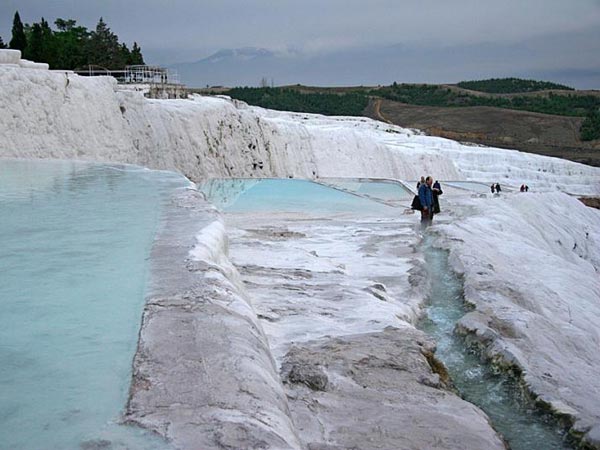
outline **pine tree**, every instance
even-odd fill
[[[143,65],[145,64],[142,53],[141,54],[141,49],[138,45],[137,42],[134,42],[130,55],[129,65]]]
[[[58,46],[59,44],[54,32],[46,20],[42,16],[42,20],[40,23],[42,30],[42,58],[40,61],[49,63],[51,69],[59,69],[57,62],[59,50]]]
[[[87,64],[98,65],[110,70],[117,70],[124,69],[126,65],[140,65],[145,63],[139,46],[136,41],[131,52],[124,43],[119,43],[118,38],[109,28],[101,17],[94,31],[90,32],[84,27],[78,26],[75,20],[58,18],[55,22],[57,30],[53,30],[43,17],[39,23],[27,24],[23,25],[18,12],[16,12],[13,27],[13,37],[9,47],[23,51],[23,57],[35,61],[48,63],[51,69],[73,69],[84,68]],[[0,37],[0,48],[6,48],[5,44]]]
[[[52,69],[59,68],[57,64],[57,52],[58,54],[57,43],[54,34],[46,20],[43,17],[39,23],[35,23],[30,27],[26,27],[27,45],[23,52],[24,58],[34,61],[48,63]]]
[[[87,53],[90,34],[86,27],[77,26],[75,20],[70,19],[66,20],[59,18],[54,22],[58,29],[53,35],[56,48],[56,56],[55,65],[57,69],[74,69],[83,68],[88,62]]]
[[[123,68],[125,67],[124,66],[128,65],[131,58],[131,53],[126,44],[124,43],[123,42],[120,46],[119,59],[119,64],[123,63]]]
[[[43,62],[43,38],[41,25],[38,23],[34,23],[31,28],[27,45],[23,51],[23,57],[30,60],[38,62]]]
[[[123,50],[118,41],[118,36],[112,33],[101,17],[95,31],[91,33],[89,41],[88,54],[88,63],[101,66],[107,69],[123,69],[126,63],[123,57]]]
[[[9,44],[9,48],[24,51],[27,45],[27,39],[24,31],[24,27],[19,15],[18,10],[14,16],[13,22],[12,33],[12,38]]]
[[[65,20],[61,18],[57,18],[54,23],[59,31],[63,32],[67,32],[71,31],[75,28],[76,22],[75,20],[71,19]]]

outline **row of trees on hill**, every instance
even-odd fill
[[[285,88],[262,87],[258,88],[244,87],[229,90],[225,93],[233,98],[238,99],[250,104],[272,109],[280,110],[322,114],[327,115],[337,115],[360,116],[368,104],[368,97],[360,93],[350,93],[342,95],[323,93],[302,93],[295,89]]]
[[[472,81],[463,81],[457,84],[460,88],[490,93],[519,93],[534,92],[546,90],[574,90],[573,88],[563,85],[550,82],[524,79],[514,78],[492,78],[492,79]]]
[[[22,51],[23,58],[38,62],[48,63],[51,69],[62,69],[69,70],[82,68],[88,65],[97,65],[112,70],[124,69],[128,65],[144,64],[143,56],[140,48],[135,41],[131,50],[124,43],[120,43],[117,35],[112,32],[101,17],[98,22],[94,31],[89,31],[86,27],[78,26],[75,20],[58,18],[54,23],[57,30],[53,30],[43,17],[40,22],[30,24],[23,24],[17,10],[14,16],[11,39],[7,47]],[[0,49],[6,47],[0,36]]]
[[[404,103],[427,106],[452,107],[479,106],[487,106],[521,110],[557,115],[574,116],[586,116],[600,108],[600,96],[588,95],[566,95],[551,93],[547,95],[501,97],[501,96],[486,97],[454,91],[443,86],[436,85],[395,84],[370,91],[370,95],[377,96]]]

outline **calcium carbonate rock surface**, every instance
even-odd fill
[[[134,365],[132,385],[124,419],[154,431],[168,439],[178,449],[256,448],[297,449],[301,447],[289,414],[287,400],[270,352],[267,340],[237,278],[236,272],[227,259],[224,246],[226,241],[223,228],[214,209],[194,190],[175,195],[162,231],[156,241],[151,254],[152,274]]]
[[[178,198],[153,252],[153,279],[144,315],[125,420],[159,432],[179,448],[352,448],[353,442],[360,448],[501,448],[502,444],[481,411],[450,393],[428,363],[432,346],[413,326],[427,293],[421,258],[415,250],[418,241],[417,218],[394,213],[350,218],[322,213],[310,217],[255,214],[226,214],[232,242],[231,255],[242,276],[227,258],[227,233],[217,214],[194,192]],[[112,77],[87,78],[26,63],[15,53],[0,49],[0,157],[59,158],[130,163],[181,172],[193,180],[214,177],[382,177],[412,180],[429,173],[440,179],[497,182],[508,188],[527,183],[533,192],[554,191],[600,195],[600,169],[558,159],[513,151],[469,146],[366,119],[268,111],[224,98],[194,96],[184,100],[148,100],[138,93],[122,91]],[[565,195],[529,193],[445,200],[450,224],[430,228],[439,234],[439,244],[450,249],[454,268],[465,276],[465,296],[477,309],[461,321],[462,329],[480,336],[489,354],[522,367],[527,384],[543,401],[575,421],[575,429],[591,445],[599,448],[598,352],[600,231],[599,214]],[[233,202],[239,193],[226,193]]]
[[[381,332],[322,339],[293,347],[284,358],[283,370],[292,416],[302,438],[310,449],[381,449],[415,450],[426,448],[470,449],[505,449],[504,443],[490,428],[487,416],[480,410],[444,388],[439,374],[433,373],[425,355],[430,354],[435,346],[421,332],[414,330],[388,328]],[[317,373],[328,382],[313,383]]]
[[[521,368],[526,385],[544,403],[561,415],[570,417],[575,423],[573,433],[586,435],[584,440],[598,447],[597,433],[600,428],[600,388],[596,377],[600,370],[600,329],[598,325],[600,318],[600,211],[585,206],[576,199],[560,193],[544,194],[516,193],[511,195],[478,199],[467,199],[448,208],[454,211],[454,220],[440,228],[439,244],[451,249],[451,260],[455,269],[464,275],[466,300],[477,308],[461,320],[460,327],[464,333],[472,333],[483,346],[488,355],[502,363]]]
[[[431,365],[435,344],[414,326],[428,290],[423,264],[423,255],[417,250],[421,231],[415,214],[400,214],[396,208],[375,207],[371,210],[359,206],[349,211],[319,210],[315,200],[313,207],[301,212],[266,213],[268,205],[261,211],[229,211],[223,216],[230,231],[230,257],[240,272],[253,306],[264,329],[284,383],[293,422],[303,445],[310,449],[415,449],[428,448],[501,449],[505,446],[482,411],[461,399],[445,385],[444,374],[436,373]]]
[[[533,189],[556,189],[583,194],[600,193],[600,169],[558,159],[506,150],[467,146],[445,139],[423,136],[412,131],[364,118],[338,117],[271,111],[223,98],[193,96],[182,100],[148,100],[138,93],[120,89],[112,77],[81,77],[70,73],[15,66],[15,55],[0,49],[0,141],[0,156],[74,159],[134,163],[157,169],[177,170],[196,181],[204,177],[319,177],[342,176],[385,177],[414,180],[427,172],[442,180],[470,179],[516,185],[526,182]]]

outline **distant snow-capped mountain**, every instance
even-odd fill
[[[271,57],[275,54],[269,50],[263,48],[247,47],[236,49],[222,49],[208,57],[197,62],[217,63],[230,60],[245,61],[249,61],[258,58]]]
[[[170,65],[170,68],[176,69],[182,82],[190,87],[201,87],[209,85],[239,86],[241,85],[258,86],[261,79],[266,78],[270,80],[283,64],[279,57],[273,52],[264,48],[246,47],[237,49],[223,49],[203,59],[193,62]]]
[[[558,38],[553,40],[543,39],[532,39],[519,45],[486,43],[445,47],[429,47],[414,45],[384,45],[368,48],[333,50],[326,53],[310,54],[295,51],[279,52],[263,48],[249,47],[233,49],[223,49],[203,59],[193,62],[173,64],[169,67],[177,70],[183,83],[191,87],[200,87],[217,85],[230,86],[259,86],[264,79],[277,85],[299,84],[329,86],[367,85],[388,84],[393,82],[440,83],[451,83],[463,80],[502,77],[534,78],[548,80],[584,89],[596,89],[600,84],[600,65],[591,53],[585,67],[567,59],[562,63],[570,68],[558,70],[555,65],[557,52],[568,54],[564,49],[564,44]],[[593,35],[600,38],[600,30]]]

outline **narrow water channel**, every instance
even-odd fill
[[[549,415],[540,413],[535,407],[532,400],[523,394],[518,381],[506,374],[495,372],[491,365],[484,362],[474,349],[469,349],[462,338],[454,333],[456,322],[470,310],[464,303],[462,280],[450,269],[447,252],[433,247],[431,237],[427,236],[423,243],[423,249],[432,286],[426,318],[421,321],[419,328],[426,332],[437,341],[436,357],[444,363],[456,388],[464,399],[476,405],[488,414],[492,422],[493,427],[503,435],[513,450],[521,450],[570,449],[575,448],[565,441],[565,434],[556,420]]]

